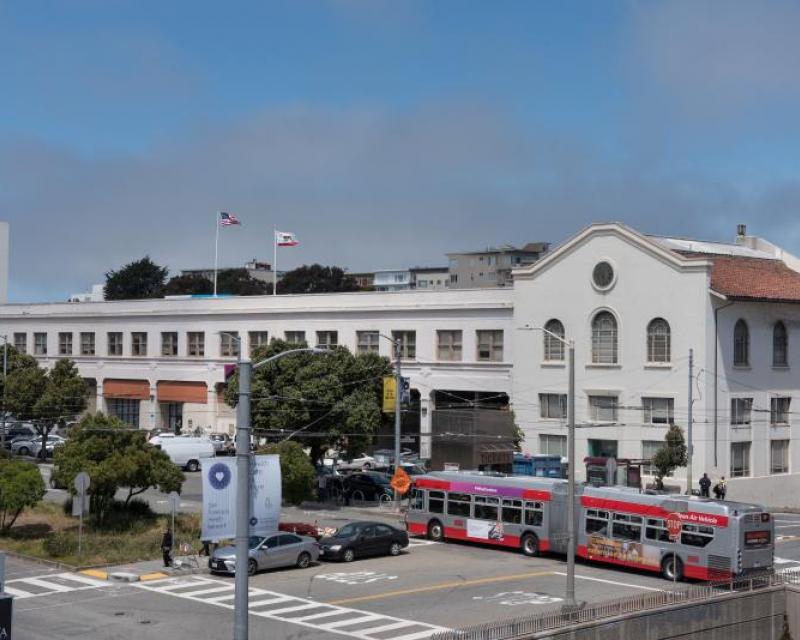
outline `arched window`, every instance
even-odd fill
[[[667,321],[662,318],[655,318],[648,324],[647,331],[647,361],[651,363],[669,363],[671,360],[671,334],[670,327]]]
[[[780,321],[775,323],[773,330],[773,366],[780,367],[788,365],[788,334],[784,323]]]
[[[743,319],[739,319],[736,324],[734,330],[734,366],[745,366],[749,365],[749,330],[747,324]]]
[[[555,334],[563,339],[565,335],[565,330],[563,325],[558,319],[551,319],[545,324],[544,341],[544,361],[551,361],[560,362],[564,360],[564,343],[560,341],[550,334]]]
[[[594,316],[592,323],[592,362],[603,364],[616,364],[618,361],[618,336],[617,323],[615,318],[609,311],[602,311]]]

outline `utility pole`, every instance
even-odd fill
[[[693,481],[693,385],[693,349],[689,349],[689,356],[688,397],[688,413],[687,436],[687,483],[686,494],[691,496]]]
[[[235,640],[248,640],[249,588],[248,578],[249,556],[250,481],[250,458],[251,454],[250,435],[250,404],[252,363],[249,358],[242,354],[242,345],[240,341],[238,358],[239,388],[237,412],[236,451],[237,465],[235,559],[235,623],[234,636]]]
[[[2,430],[0,433],[0,446],[5,447],[6,441],[6,400],[7,378],[7,354],[8,338],[7,334],[2,336],[4,342],[3,351],[3,385],[2,408]]]
[[[575,512],[575,354],[574,341],[570,340],[568,344],[569,360],[568,413],[568,508],[567,523],[568,535],[567,566],[566,607],[574,610],[577,606],[575,594],[575,563],[576,541]]]
[[[395,460],[395,474],[400,469],[401,439],[401,403],[402,387],[401,364],[401,341],[398,337],[394,343],[395,349],[395,382],[396,388],[395,393],[396,397],[395,406],[395,450],[394,454]],[[400,507],[400,493],[396,488],[394,491],[394,503],[395,511],[399,513]]]

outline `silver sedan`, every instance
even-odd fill
[[[251,536],[249,540],[249,550],[248,573],[252,575],[261,570],[293,566],[304,568],[317,561],[319,556],[319,546],[316,540],[312,538],[289,533],[278,532],[265,537],[257,536]],[[215,573],[235,573],[235,547],[231,546],[216,549],[209,560],[209,569]]]

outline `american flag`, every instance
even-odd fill
[[[233,214],[225,212],[220,212],[220,225],[223,226],[237,225],[241,225],[241,224],[237,217]]]

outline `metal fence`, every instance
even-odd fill
[[[788,585],[800,585],[800,573],[789,572],[760,574],[722,582],[713,582],[605,601],[571,611],[561,609],[543,612],[536,615],[478,625],[432,635],[430,640],[511,640],[542,632],[556,630],[584,623],[661,608],[666,606],[711,601],[735,592],[749,592],[768,587]]]

